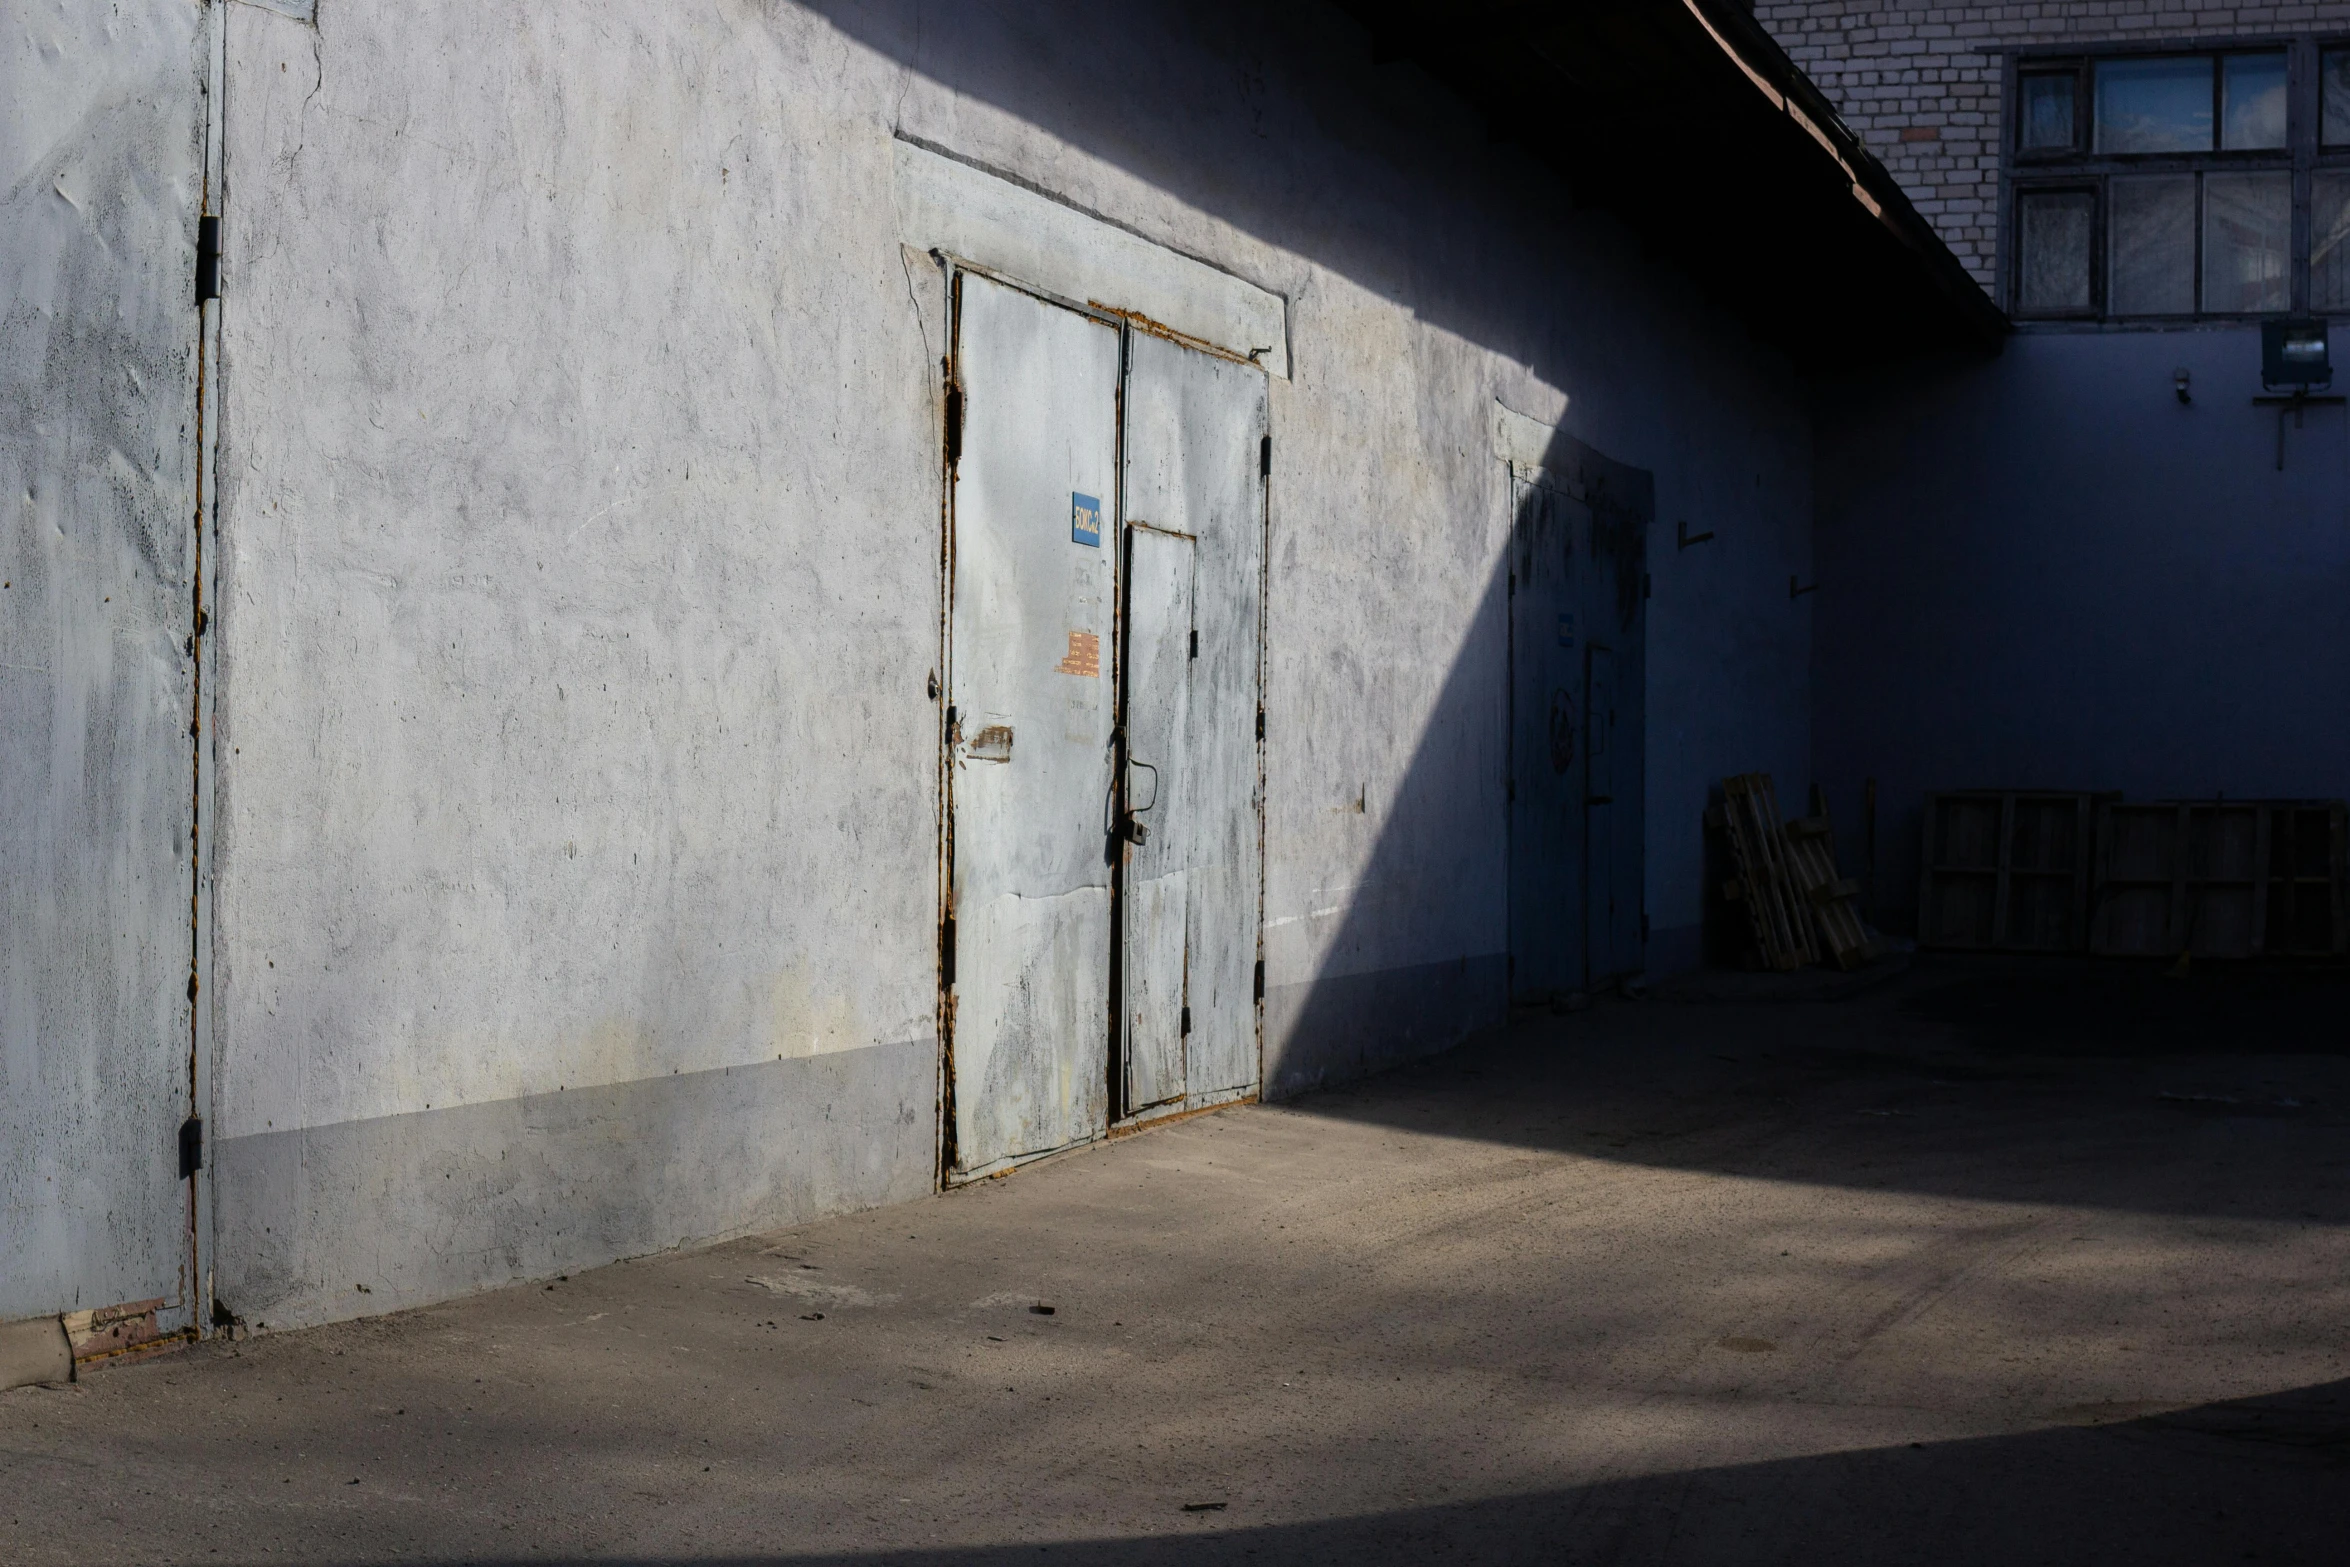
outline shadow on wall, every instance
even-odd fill
[[[1364,28],[1331,5],[1252,8],[1201,0],[1134,8],[926,6],[915,0],[809,0],[831,27],[930,85],[898,97],[896,134],[940,138],[971,154],[1053,138],[1147,186],[1173,210],[1202,211],[1267,248],[1277,268],[1299,257],[1551,386],[1576,386],[1594,366],[1611,374],[1592,394],[1593,434],[1637,428],[1652,449],[1687,451],[1691,389],[1741,417],[1793,387],[1776,352],[1741,348],[1749,335],[1608,215],[1577,210],[1563,183],[1517,147],[1495,145],[1479,113],[1414,68],[1376,65]],[[1458,640],[1417,736],[1370,851],[1332,849],[1278,814],[1315,812],[1281,775],[1269,827],[1268,922],[1340,920],[1330,938],[1268,935],[1264,1091],[1281,1096],[1444,1047],[1504,1016],[1508,994],[1508,565],[1495,558],[1481,596],[1439,635]],[[1375,716],[1404,706],[1381,691],[1375,660],[1287,649],[1289,658],[1326,657],[1311,673],[1315,701]],[[1430,373],[1478,424],[1495,390],[1467,357]],[[1616,903],[1633,955],[1599,965],[1612,972],[1638,968],[1642,899],[1637,878]],[[1644,534],[1627,541],[1624,591],[1638,595]],[[1644,791],[1636,770],[1616,791],[1637,817]],[[1278,638],[1287,604],[1277,575],[1267,621]],[[1459,443],[1457,428],[1423,441],[1431,461]],[[1640,697],[1644,670],[1616,670],[1619,693]],[[1350,877],[1346,889],[1308,887],[1318,868]],[[1607,308],[1547,309],[1529,301],[1606,300]],[[1419,521],[1486,533],[1484,516]],[[1282,518],[1276,513],[1271,554],[1279,572]],[[1275,749],[1297,742],[1294,726],[1270,738]],[[1099,176],[1068,159],[1080,188]],[[1116,90],[1076,91],[1071,84],[1106,81]]]
[[[1511,305],[1548,277],[1553,290],[1572,293],[1571,276],[1591,264],[1557,242],[1563,226],[1610,259],[1640,254],[1614,219],[1575,213],[1557,179],[1517,148],[1490,144],[1485,121],[1416,68],[1376,66],[1365,29],[1332,5],[1243,6],[1224,0],[1176,0],[1127,8],[1044,0],[1018,6],[925,4],[922,0],[804,0],[838,32],[955,95],[1006,114],[1255,239],[1329,270],[1434,325],[1543,373],[1561,346]],[[968,154],[1002,135],[987,123],[928,125],[900,99],[898,135],[940,134]],[[1654,298],[1685,301],[1690,288],[1680,276],[1644,257],[1634,273],[1655,273]],[[1555,202],[1529,201],[1528,178],[1560,190]]]
[[[1655,488],[1650,474],[1614,462],[1564,433],[1554,433],[1532,483],[1496,472],[1511,496],[1510,528],[1373,844],[1310,980],[1269,991],[1263,1020],[1265,1097],[1285,1098],[1446,1048],[1506,1018],[1513,994],[1548,998],[1642,969],[1644,565]],[[1463,918],[1449,931],[1411,930],[1412,904],[1443,898]],[[1608,780],[1594,781],[1593,735],[1604,725],[1614,732]],[[1612,688],[1594,700],[1590,658],[1600,648],[1614,657]],[[1408,944],[1455,954],[1399,967],[1387,955]]]
[[[1866,780],[1879,782],[1876,918],[1889,930],[1915,930],[1924,795],[1968,788],[2120,791],[2132,799],[2341,797],[2350,791],[2350,671],[2341,606],[2350,595],[2350,444],[2341,407],[2316,407],[2293,419],[2251,400],[2260,390],[2260,332],[2247,326],[2185,332],[2019,333],[1997,360],[1932,362],[1828,383],[1817,402],[1815,772],[1831,794],[1850,863]]]
[[[1653,1475],[1584,1487],[1271,1527],[1246,1527],[1246,1501],[1216,1502],[1157,1536],[907,1551],[662,1557],[597,1554],[598,1563],[698,1563],[710,1567],[906,1567],[1035,1562],[1149,1564],[1423,1563],[1434,1557],[1492,1563],[1952,1563],[2047,1561],[2205,1564],[2238,1560],[2334,1560],[2350,1520],[2350,1383],[2338,1382],[2167,1412],[2110,1403],[2057,1412],[2057,1426],[2018,1435],[1889,1447]]]

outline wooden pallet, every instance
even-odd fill
[[[2096,837],[2097,881],[2089,947],[2098,955],[2233,958],[2257,956],[2334,956],[2350,950],[2350,918],[2345,917],[2346,810],[2343,802],[2249,800],[2109,803],[2098,810]]]
[[[1834,860],[1832,827],[1825,813],[1787,823],[1784,829],[1788,859],[1797,879],[1797,888],[1817,933],[1819,944],[1842,969],[1851,970],[1864,966],[1874,955],[1874,945],[1858,910],[1859,881],[1840,877]]]
[[[1945,950],[2015,952],[2078,952],[2086,945],[2093,865],[2093,813],[2099,804],[2116,798],[2080,792],[1979,790],[1936,793],[1926,796],[1918,931],[1921,946]]]
[[[1801,890],[1803,883],[1793,865],[1770,774],[1756,773],[1725,778],[1722,818],[1739,876],[1724,891],[1746,907],[1764,964],[1771,969],[1794,970],[1819,959],[1813,939],[1813,921]]]

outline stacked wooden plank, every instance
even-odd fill
[[[1838,875],[1833,856],[1832,835],[1824,813],[1790,823],[1782,821],[1771,776],[1759,773],[1727,777],[1716,823],[1724,830],[1738,874],[1724,891],[1746,908],[1764,966],[1789,971],[1819,960],[1823,950],[1843,968],[1857,968],[1871,957],[1873,948],[1857,907],[1858,884]]]
[[[2350,910],[2345,909],[2346,814],[2343,802],[2317,800],[2208,800],[2103,805],[2097,818],[2095,914],[2090,926],[2090,950],[2101,955],[2232,957],[2340,955],[2350,948]]]
[[[1931,794],[1926,797],[1918,932],[1921,945],[1946,950],[2012,952],[2078,952],[2086,944],[2092,873],[2093,812],[2106,798],[2084,792],[1969,790]]]
[[[1817,933],[1819,944],[1839,967],[1849,970],[1864,966],[1874,954],[1874,945],[1858,909],[1859,882],[1839,876],[1834,859],[1832,827],[1824,812],[1785,824],[1788,859],[1797,877],[1798,891]]]

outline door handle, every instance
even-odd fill
[[[1140,769],[1151,773],[1151,799],[1142,805],[1130,805],[1129,811],[1137,813],[1155,808],[1156,800],[1159,784],[1159,770],[1156,766],[1129,758],[1127,765],[1130,769]]]

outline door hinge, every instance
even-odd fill
[[[1644,911],[1640,918],[1640,939],[1645,944],[1650,940],[1650,915]]]
[[[1199,632],[1194,628],[1189,634],[1189,659],[1196,660],[1199,656]]]
[[[1264,709],[1260,705],[1256,714],[1256,740],[1263,741],[1266,737],[1266,722]]]
[[[196,304],[200,308],[204,303],[219,298],[220,218],[215,215],[202,215],[199,220],[196,265]]]
[[[1260,477],[1265,478],[1270,476],[1272,443],[1269,433],[1262,436],[1260,442]]]
[[[1643,572],[1642,581],[1642,596],[1644,600],[1653,598],[1652,574]]]
[[[957,466],[962,451],[964,395],[960,385],[950,380],[946,388],[945,405],[945,441],[947,466],[951,470]]]
[[[200,1116],[191,1114],[182,1124],[179,1130],[179,1171],[181,1180],[190,1179],[201,1170],[203,1163],[203,1124]]]
[[[1255,1001],[1262,1003],[1266,988],[1266,968],[1264,960],[1258,959],[1254,967],[1253,992]]]
[[[954,917],[950,914],[943,920],[941,930],[941,955],[940,960],[942,988],[952,988],[955,983],[956,951],[956,926]]]
[[[1191,1030],[1191,1008],[1187,1005],[1181,1008],[1180,1023],[1180,1033],[1187,1037]]]

